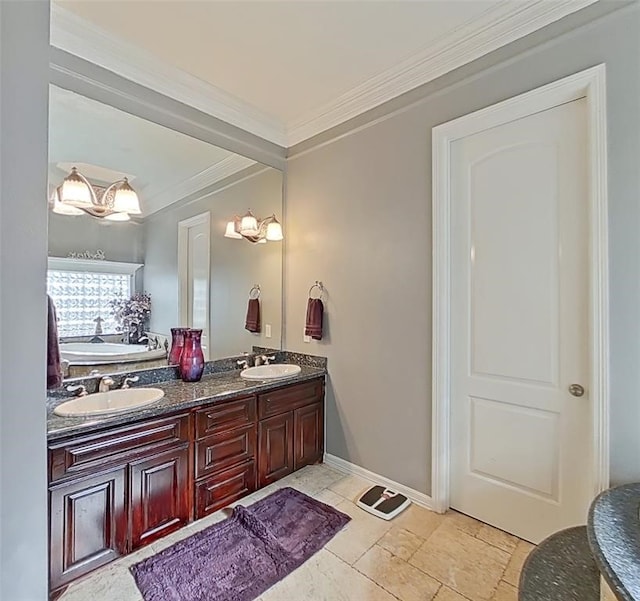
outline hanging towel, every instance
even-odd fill
[[[310,336],[316,340],[322,340],[323,318],[323,313],[324,309],[322,301],[320,298],[309,298],[307,308],[306,318],[305,335]]]
[[[47,344],[47,389],[56,388],[61,387],[63,378],[60,357],[59,343],[56,312],[53,300],[47,294],[48,302],[48,321]]]
[[[246,318],[245,329],[253,333],[260,333],[261,329],[260,310],[260,304],[259,299],[249,299]]]

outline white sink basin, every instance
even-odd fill
[[[130,388],[126,389],[119,389],[101,393],[95,393],[82,397],[78,397],[61,404],[54,409],[55,414],[63,417],[86,416],[97,416],[125,412],[135,410],[159,400],[164,396],[164,391],[157,388]]]
[[[243,379],[250,380],[256,380],[260,381],[271,380],[289,377],[300,373],[302,367],[292,364],[273,364],[248,368],[242,371],[240,375]]]

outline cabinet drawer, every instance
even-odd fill
[[[133,458],[163,449],[177,443],[189,441],[189,413],[150,421],[130,426],[111,429],[105,432],[93,433],[67,441],[55,442],[49,445],[49,472],[50,482],[107,466],[126,462]]]
[[[229,469],[196,484],[195,500],[196,504],[196,519],[201,518],[224,507],[254,491],[256,486],[255,465],[254,461],[249,462]]]
[[[202,477],[254,458],[256,442],[256,428],[255,423],[233,430],[212,435],[196,443],[196,478]]]
[[[256,421],[256,397],[246,397],[233,401],[224,403],[196,411],[196,435],[198,439],[223,431],[252,424]]]
[[[321,400],[323,393],[323,381],[319,379],[283,388],[275,390],[259,395],[259,415],[260,419],[283,413]]]

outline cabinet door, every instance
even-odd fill
[[[293,412],[288,412],[263,420],[259,422],[259,469],[258,479],[260,488],[278,480],[283,477],[293,472],[294,467],[293,446]]]
[[[317,403],[294,410],[294,464],[295,470],[318,461],[322,459],[324,444],[324,424],[323,407],[322,403]]]
[[[126,552],[127,526],[127,517],[125,503],[126,467],[119,467],[97,475],[54,486],[50,490],[50,588],[53,590],[115,559]]]
[[[189,458],[188,443],[150,457],[131,463],[129,467],[130,489],[131,540],[132,550],[148,544],[185,525],[189,521],[191,496],[188,483],[189,467]]]
[[[222,508],[254,491],[256,486],[255,461],[251,461],[220,472],[215,475],[197,482],[195,488],[196,520]]]

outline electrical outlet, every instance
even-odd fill
[[[272,337],[271,324],[265,324],[265,336],[266,338],[270,338]]]
[[[311,337],[307,335],[306,334],[306,328],[303,328],[303,342],[306,343],[310,343],[311,341]]]

